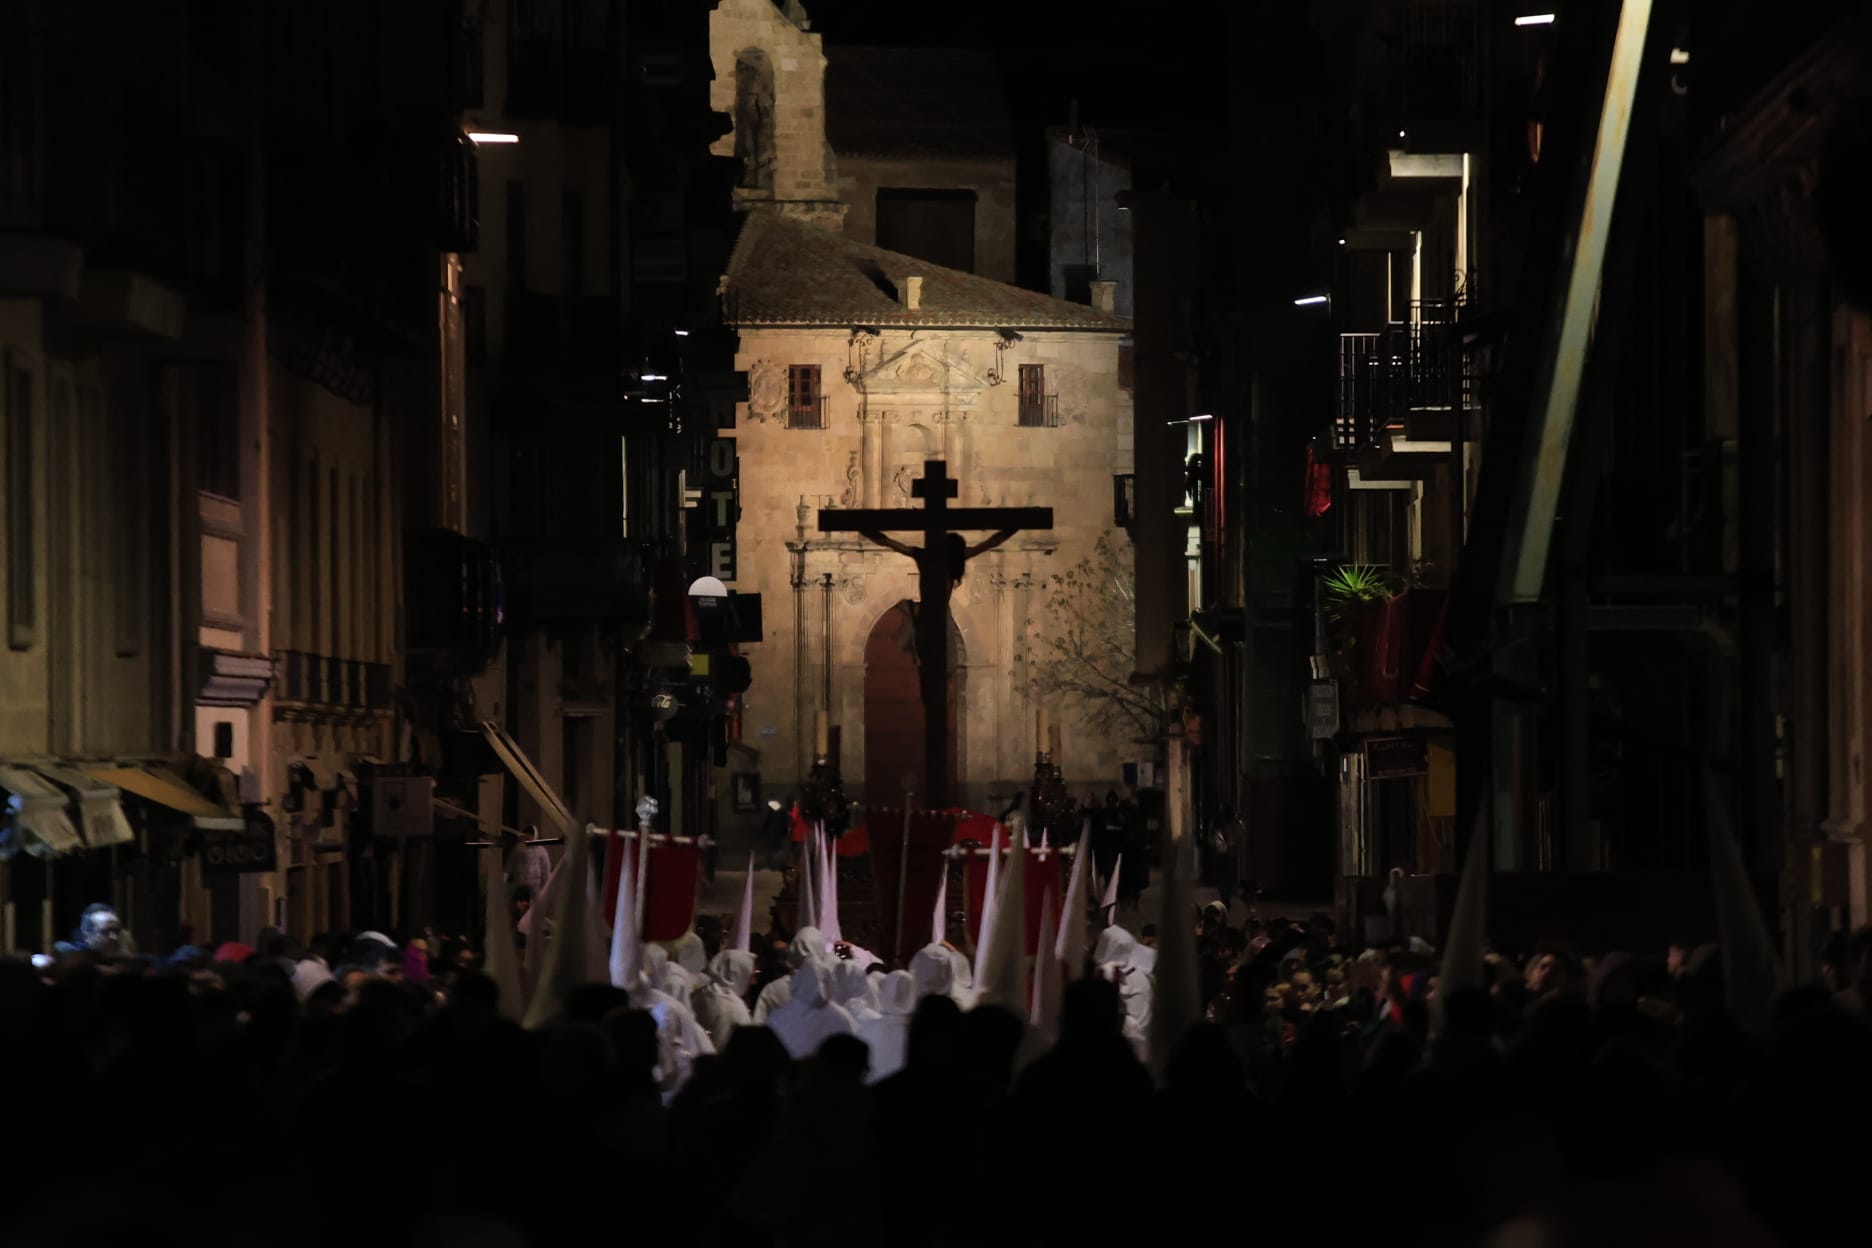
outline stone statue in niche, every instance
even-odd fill
[[[740,164],[739,187],[772,192],[774,186],[775,154],[775,89],[773,68],[764,50],[750,47],[737,54],[735,68],[734,153]]]
[[[906,464],[898,467],[893,478],[893,485],[897,493],[902,497],[908,500],[911,496],[910,484],[912,476],[912,467]]]
[[[845,475],[846,485],[840,497],[840,506],[848,508],[855,506],[859,496],[861,480],[860,455],[858,450],[854,449],[849,452]]]
[[[780,418],[786,395],[786,378],[782,367],[766,360],[757,360],[750,370],[750,383],[749,411],[752,419],[759,421]]]

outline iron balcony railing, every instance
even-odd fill
[[[1018,424],[1022,427],[1057,427],[1061,423],[1058,394],[1024,396],[1020,399]]]
[[[804,398],[794,398],[787,407],[787,429],[822,430],[828,427],[828,418],[825,395],[821,393]]]
[[[1478,406],[1478,392],[1471,354],[1463,342],[1459,314],[1464,301],[1459,298],[1421,302],[1411,306],[1408,320],[1390,323],[1382,332],[1341,333],[1338,363],[1338,390],[1333,433],[1335,448],[1346,452],[1382,444],[1389,434],[1413,434],[1413,425],[1437,426],[1440,441],[1461,425],[1461,414]]]

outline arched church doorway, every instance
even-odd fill
[[[871,804],[894,805],[901,802],[907,775],[917,795],[929,791],[924,776],[924,722],[915,652],[914,603],[905,599],[884,613],[871,630],[864,651],[865,682],[864,695],[865,800]],[[949,630],[949,760],[949,791],[959,793],[961,745],[961,706],[966,686],[962,639],[952,617]]]

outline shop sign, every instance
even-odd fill
[[[271,872],[277,867],[276,844],[272,827],[250,824],[242,830],[201,830],[200,860],[203,874],[212,875]]]
[[[1427,775],[1429,771],[1428,739],[1420,736],[1371,738],[1365,743],[1366,761],[1366,778],[1372,780],[1399,779]]]

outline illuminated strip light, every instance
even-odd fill
[[[1322,294],[1303,297],[1293,300],[1294,307],[1324,304],[1328,302],[1328,296]]]
[[[1516,16],[1513,24],[1518,27],[1527,27],[1549,25],[1555,21],[1555,14],[1551,13]]]
[[[518,144],[520,137],[517,133],[505,132],[488,132],[470,131],[467,136],[473,142],[478,145]]]
[[[1544,582],[1571,435],[1577,414],[1584,360],[1592,341],[1597,301],[1653,4],[1651,0],[1625,0],[1620,12],[1585,199],[1566,288],[1559,337],[1547,367],[1546,393],[1536,428],[1538,441],[1523,490],[1509,550],[1511,558],[1505,603],[1538,602]]]

